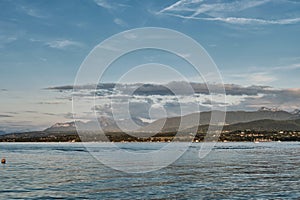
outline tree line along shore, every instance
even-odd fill
[[[0,142],[201,142],[205,141],[209,142],[213,141],[224,142],[253,142],[258,141],[262,142],[279,141],[300,141],[300,131],[266,131],[244,130],[242,131],[239,130],[235,131],[223,131],[220,135],[216,134],[208,134],[205,132],[197,132],[197,134],[188,133],[184,134],[180,133],[178,136],[177,132],[171,132],[159,133],[150,137],[136,137],[126,133],[122,132],[110,132],[103,134],[98,134],[95,132],[88,132],[79,136],[76,132],[57,132],[47,133],[42,131],[38,132],[17,133],[4,135],[0,136]]]

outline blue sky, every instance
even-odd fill
[[[216,63],[221,73],[225,83],[247,86],[254,85],[266,85],[278,89],[295,90],[299,87],[300,63],[300,2],[295,0],[255,0],[251,1],[191,0],[172,0],[168,1],[150,0],[124,0],[120,1],[96,0],[46,0],[42,1],[24,0],[1,0],[0,5],[0,77],[1,101],[0,114],[12,117],[0,117],[0,123],[5,124],[10,124],[22,121],[26,117],[30,123],[40,115],[19,115],[24,111],[33,111],[37,113],[48,113],[52,110],[53,118],[44,116],[44,121],[39,124],[45,125],[58,120],[66,120],[62,117],[58,118],[54,114],[71,112],[69,103],[56,110],[47,105],[59,105],[61,94],[48,92],[41,89],[49,87],[73,84],[77,72],[82,62],[94,46],[109,37],[122,31],[134,28],[149,27],[160,27],[173,29],[181,32],[191,37],[204,47]],[[9,114],[10,111],[19,114]]]
[[[98,0],[92,1],[75,0],[71,1],[11,1],[3,0],[0,4],[1,9],[0,20],[1,86],[5,88],[20,89],[20,86],[28,89],[46,87],[50,85],[72,83],[75,75],[82,61],[92,48],[100,42],[112,35],[128,29],[149,26],[155,26],[169,28],[180,31],[195,39],[205,48],[215,61],[222,72],[226,82],[242,82],[247,84],[256,79],[253,77],[236,77],[244,73],[258,75],[259,84],[266,84],[278,87],[297,87],[297,80],[290,82],[291,78],[297,79],[298,68],[292,66],[300,64],[300,36],[300,2],[284,0],[242,2],[244,1],[196,1],[192,3],[188,1],[109,1]],[[237,79],[247,79],[242,81]],[[285,80],[289,77],[289,81]]]

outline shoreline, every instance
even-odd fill
[[[38,141],[36,142],[32,141],[24,142],[26,141],[9,142],[5,142],[1,141],[0,144],[24,144],[36,143],[45,144],[81,144],[92,143],[96,144],[103,143],[115,143],[119,144],[132,143],[173,143],[189,143],[193,144],[212,143],[254,143],[258,144],[263,143],[300,143],[300,141],[295,141],[289,140],[291,141],[214,141],[216,142],[210,141],[193,142],[175,141],[166,142],[162,141],[151,142],[145,141],[146,142],[138,141],[128,141],[120,142],[98,141],[80,142],[62,141]]]
[[[177,135],[177,132],[170,132],[158,133],[149,137],[137,137],[121,132],[108,132],[104,134],[95,132],[88,132],[85,134],[78,135],[77,132],[49,132],[41,131],[21,133],[15,133],[3,135],[0,135],[0,142],[58,142],[74,143],[87,142],[120,142],[118,143],[141,142],[156,143],[163,142],[167,143],[174,142],[192,142],[196,143],[207,142],[258,142],[295,142],[300,141],[300,131],[255,131],[247,130],[245,131],[241,131],[223,132],[219,135],[217,134],[213,135],[209,135],[205,132],[199,132],[193,135],[187,132],[186,134]]]

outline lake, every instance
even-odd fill
[[[8,163],[0,165],[0,199],[54,199],[58,198],[71,199],[193,199],[300,199],[300,142],[271,142],[269,143],[218,143],[205,158],[201,159],[197,156],[202,143],[193,143],[183,156],[174,163],[162,169],[146,173],[126,173],[112,169],[102,164],[90,154],[82,144],[78,143],[0,143],[0,158],[5,157]],[[119,144],[120,148],[126,148],[133,151],[150,151],[156,148],[160,148],[163,143],[126,143]],[[99,145],[99,151],[109,151],[105,145]]]

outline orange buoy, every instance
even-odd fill
[[[6,163],[6,159],[4,158],[2,158],[1,161],[2,164],[5,164]]]

